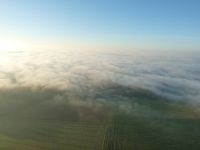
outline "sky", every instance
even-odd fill
[[[18,49],[56,49],[101,50],[127,50],[131,51],[136,50],[158,50],[162,51],[167,50],[179,50],[183,51],[200,50],[200,8],[199,10],[200,1],[196,0],[126,0],[0,0],[0,51],[6,51]]]

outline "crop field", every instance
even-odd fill
[[[53,96],[59,94],[51,91],[41,91],[43,92],[36,91],[36,93],[30,90],[23,90],[19,92],[10,92],[5,91],[0,93],[0,150],[100,150],[102,147],[102,141],[105,134],[105,130],[106,118],[104,111],[100,108],[94,110],[95,107],[88,107],[89,104],[87,102],[75,100],[73,104],[65,103],[67,100],[67,98],[63,99],[63,101]]]
[[[167,150],[186,150],[190,148],[193,150],[198,150],[200,146],[199,140],[200,138],[200,130],[199,128],[200,124],[199,120],[178,119],[174,119],[162,120],[158,118],[153,118],[124,115],[115,115],[111,122],[106,125],[104,124],[94,124],[83,122],[22,122],[11,121],[5,120],[1,120],[0,125],[0,149],[9,150],[160,150],[158,149]]]
[[[39,122],[41,123],[33,122],[20,122],[18,123],[10,121],[0,121],[0,149],[9,150],[101,150],[101,142],[105,131],[104,126],[95,124],[89,125],[86,123],[77,123],[61,122],[57,123],[47,122]]]
[[[152,95],[146,91],[142,93],[132,92],[126,89],[124,94],[122,89],[118,88],[116,91],[100,91],[103,93],[99,98],[107,98],[105,102],[99,101],[91,101],[83,100],[73,97],[73,101],[69,101],[67,96],[61,99],[58,95],[57,91],[32,91],[26,90],[10,92],[5,91],[0,94],[0,150],[190,150],[200,150],[200,116],[198,107],[193,107],[183,103],[175,102]],[[118,92],[121,96],[116,96]],[[107,97],[109,94],[109,100]]]
[[[184,103],[176,102],[151,95],[148,92],[145,96],[145,92],[144,94],[129,98],[125,99],[132,108],[129,112],[123,113],[116,110],[112,118],[112,119],[107,126],[106,131],[103,142],[103,150],[189,150],[187,149],[196,150],[200,150],[200,120],[199,109],[198,107],[194,107]],[[118,102],[115,98],[114,103]],[[119,98],[119,102],[121,105],[121,101]],[[130,107],[126,107],[126,111],[127,109]]]
[[[103,145],[103,150],[189,150],[187,149],[195,150],[199,150],[200,146],[200,141],[199,143],[200,135],[200,120],[198,119],[169,119],[154,118],[133,116],[117,115],[110,124],[107,128],[107,133],[104,138]]]

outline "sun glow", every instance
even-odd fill
[[[0,42],[0,52],[7,52],[14,51],[18,50],[19,47],[16,45],[18,44],[6,42]]]
[[[32,47],[33,46],[35,45],[31,44],[30,45],[30,41],[26,39],[16,38],[6,38],[8,37],[2,38],[0,36],[0,52],[14,52],[24,50]]]

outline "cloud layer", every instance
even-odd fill
[[[82,96],[87,96],[94,97],[99,91],[99,89],[112,89],[119,86],[137,89],[143,89],[154,93],[165,98],[188,102],[189,103],[200,103],[200,65],[200,59],[197,55],[169,54],[150,54],[134,53],[130,54],[120,53],[102,53],[96,52],[62,51],[18,51],[20,52],[8,53],[0,53],[0,89],[7,89],[20,87],[41,88],[54,88],[66,91],[75,91]],[[120,94],[119,90],[116,94]]]

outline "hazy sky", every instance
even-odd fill
[[[112,50],[122,49],[135,50],[133,49],[148,50],[154,49],[161,50],[200,50],[200,1],[198,0],[0,0],[0,49],[4,50],[24,48],[31,49],[114,49]]]

